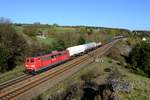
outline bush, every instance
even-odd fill
[[[112,63],[112,60],[109,60],[108,63]]]
[[[140,38],[136,36],[132,36],[128,37],[127,41],[128,45],[133,46],[137,45],[136,44],[141,42]]]
[[[12,57],[11,58],[11,53],[8,47],[7,49],[2,43],[0,46],[0,58],[1,56],[0,61],[0,72],[4,72],[9,69],[8,65],[9,67],[9,63],[7,63],[11,61],[9,61]]]
[[[109,68],[105,68],[104,71],[106,72],[110,72],[112,70]]]
[[[88,82],[93,81],[91,80],[99,76],[100,74],[98,70],[100,69],[97,68],[95,69],[94,69],[86,73],[81,76],[81,80],[84,80],[82,81]]]
[[[0,72],[4,72],[8,70],[12,70],[16,65],[17,64],[22,61],[23,61],[25,56],[27,52],[26,51],[27,46],[28,46],[26,42],[23,37],[17,34],[13,26],[12,25],[7,23],[8,24],[3,23],[1,24],[0,25],[0,58],[1,56],[0,61]]]
[[[56,33],[55,36],[56,39],[58,44],[61,46],[61,44],[63,48],[66,48],[71,46],[78,45],[80,41],[79,40],[80,34],[78,33]]]
[[[38,31],[36,26],[32,25],[33,26],[25,26],[23,30],[23,34],[24,33],[29,36],[31,37],[35,37],[36,35],[37,30]]]
[[[137,69],[143,70],[146,74],[148,74],[149,77],[150,75],[150,44],[146,42],[142,42],[138,44],[134,47],[129,55],[129,56],[127,60],[129,63]]]

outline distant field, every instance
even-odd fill
[[[74,33],[72,32],[76,32],[78,31],[74,28],[68,28],[60,27],[56,27],[55,30],[56,33],[65,33],[69,32]],[[42,38],[37,38],[38,40],[39,41],[47,45],[51,45],[56,39],[52,37],[48,37],[44,39]],[[23,33],[23,27],[21,26],[15,26],[15,28],[18,34],[19,32],[19,34]],[[46,28],[38,28],[38,30],[40,30],[44,32],[48,32],[49,28],[48,27]]]
[[[59,33],[60,31],[60,33],[71,32],[77,32],[77,29],[73,28],[67,28],[61,27],[57,27],[56,26],[55,31]],[[23,27],[21,26],[14,26],[16,30],[16,31],[20,33],[21,32],[22,34],[23,30]],[[38,28],[38,30],[42,30],[42,31],[46,32],[51,28],[45,27],[47,28]]]
[[[15,28],[18,34],[19,33],[23,33],[23,27],[17,26],[15,26]]]
[[[76,32],[78,31],[74,28],[65,28],[59,27],[55,30],[59,33],[60,32],[61,33],[72,32]]]
[[[39,39],[37,40],[47,45],[51,45],[55,40],[55,38],[52,38],[48,37],[44,39],[40,38],[36,38]]]

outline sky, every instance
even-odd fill
[[[12,22],[17,23],[31,23],[38,22],[46,24],[52,24],[56,23],[60,25],[86,25],[91,26],[106,27],[121,28],[125,28],[133,30],[135,29],[138,30],[150,30],[150,0],[1,0],[0,5],[0,17],[10,18]]]

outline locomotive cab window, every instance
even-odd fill
[[[58,57],[56,56],[58,55],[54,55],[54,58]]]
[[[31,63],[34,63],[34,59],[31,59]]]
[[[28,60],[27,58],[26,62],[30,62],[29,58]]]
[[[53,54],[51,57],[52,59],[56,57],[54,56]]]
[[[38,60],[41,60],[39,57]]]
[[[52,55],[54,59],[55,57],[56,59],[57,55]]]
[[[60,54],[56,54],[55,57],[58,57],[59,55]]]
[[[59,52],[58,56],[62,56],[61,52],[60,54]]]

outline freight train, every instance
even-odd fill
[[[70,47],[66,48],[66,50],[62,51],[54,51],[51,53],[46,55],[34,57],[30,57],[26,58],[25,65],[26,70],[28,73],[35,74],[35,73],[40,71],[44,69],[53,67],[53,66],[66,61],[70,59],[75,56],[80,55],[84,53],[88,53],[87,52],[92,50],[100,46],[101,46],[101,42],[98,43],[92,42],[90,43],[89,43],[81,45]]]

